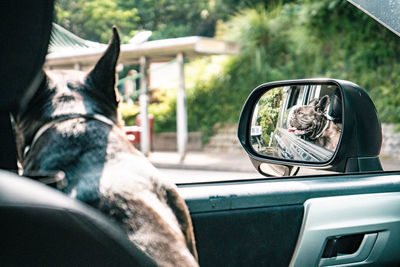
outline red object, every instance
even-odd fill
[[[140,131],[141,131],[140,127],[136,126],[126,126],[128,127],[124,127],[125,134],[127,135],[129,141],[133,144],[139,144],[140,142]]]
[[[141,129],[140,113],[136,118],[136,125],[134,126],[128,126],[124,127],[125,134],[126,134],[129,140],[132,144],[140,144]],[[153,131],[153,127],[154,119],[153,115],[149,114],[148,117],[150,129],[150,134],[149,132],[150,138],[150,144],[152,141]]]

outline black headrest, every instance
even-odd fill
[[[339,122],[339,124],[342,120],[342,101],[341,97],[335,94],[330,97],[330,104],[328,110],[328,115],[333,118],[331,119],[335,122]]]
[[[24,1],[0,1],[0,16],[1,20],[0,27],[0,57],[1,61],[0,68],[0,111],[9,111],[18,107],[21,97],[32,82],[38,75],[42,68],[46,55],[51,29],[53,14],[53,1],[46,1],[42,0],[38,1],[22,0]]]
[[[128,240],[125,233],[118,227],[97,211],[51,188],[29,179],[19,177],[8,172],[0,171],[0,260],[1,266],[141,266],[156,266],[153,260]]]

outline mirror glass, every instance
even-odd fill
[[[330,160],[338,145],[342,130],[342,102],[340,89],[337,85],[331,84],[311,84],[306,85],[295,85],[276,87],[269,90],[261,96],[256,105],[253,112],[250,130],[250,141],[254,150],[259,154],[280,159],[288,159],[306,162],[326,162]]]

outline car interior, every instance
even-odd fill
[[[211,266],[398,266],[400,261],[400,175],[396,172],[382,172],[376,158],[379,154],[381,140],[379,118],[367,98],[355,102],[364,93],[350,83],[341,84],[342,90],[349,93],[337,104],[344,107],[343,114],[335,114],[343,119],[343,133],[340,144],[332,160],[327,164],[307,164],[322,169],[341,169],[341,173],[325,175],[257,179],[251,180],[231,180],[228,176],[225,182],[178,184],[179,192],[187,203],[194,226],[200,266]],[[20,1],[2,1],[0,5],[1,64],[0,109],[0,167],[5,170],[0,172],[0,266],[156,266],[153,260],[138,247],[131,243],[120,228],[99,212],[80,202],[70,198],[53,188],[32,179],[18,176],[14,137],[9,113],[27,102],[42,78],[40,72],[47,52],[53,13],[53,1],[23,1],[23,10]],[[255,101],[269,86],[254,90],[244,106],[238,132],[239,139],[257,169],[264,163],[291,167],[302,165],[260,156],[250,150],[248,127]],[[366,110],[364,117],[358,117],[358,110]],[[368,130],[372,134],[360,135]]]

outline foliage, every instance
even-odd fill
[[[134,0],[130,1],[116,0],[58,0],[55,5],[56,11],[56,22],[67,29],[82,37],[93,41],[108,42],[110,29],[114,25],[118,26],[122,35],[123,42],[127,42],[137,31],[145,30],[149,30],[153,31],[152,39],[157,39],[177,37],[192,35],[213,36],[217,19],[215,12],[211,14],[208,11],[210,5],[209,1],[175,0]]]
[[[149,114],[152,114],[154,116],[153,133],[166,132],[170,131],[172,132],[176,130],[176,118],[175,114],[176,106],[176,94],[174,90],[164,90],[155,92],[154,97],[157,101],[149,105]],[[129,104],[122,102],[119,106],[119,111],[126,126],[136,125],[136,119],[140,112],[140,108],[138,104]]]
[[[139,21],[139,28],[153,31],[153,34],[152,38],[157,39],[178,37],[190,35],[203,35],[212,36],[213,32],[211,34],[207,34],[207,22],[208,18],[201,15],[203,10],[207,10],[208,5],[208,1],[176,0],[134,0],[124,2],[125,7],[134,7],[138,9]]]
[[[281,87],[275,88],[269,91],[260,98],[259,102],[258,123],[262,128],[262,136],[261,140],[263,141],[266,146],[269,143],[271,134],[275,130],[277,123],[279,113],[281,108],[283,97],[283,91]]]
[[[140,110],[139,106],[137,105],[133,105],[125,103],[120,103],[119,108],[122,118],[124,121],[126,126],[130,126],[135,125],[136,120],[136,116],[139,114]]]
[[[117,25],[120,31],[123,40],[127,40],[128,37],[133,35],[133,31],[139,27],[137,23],[139,19],[137,9],[133,7],[129,8],[122,8],[123,0],[75,0],[71,1],[67,0],[58,0],[55,5],[56,14],[55,18],[55,22],[81,37],[93,41],[107,43],[111,36],[111,29],[113,25]]]
[[[95,41],[108,42],[108,31],[113,24],[118,26],[123,36],[123,41],[126,42],[138,31],[145,30],[149,30],[153,31],[152,39],[156,39],[171,38],[194,35],[199,36],[207,36],[211,37],[215,35],[216,26],[219,21],[225,21],[233,14],[245,8],[251,7],[259,3],[268,2],[264,0],[195,0],[133,0],[129,1],[119,0],[58,0],[55,5],[56,9],[56,22],[67,29],[84,38]]]
[[[154,126],[153,130],[155,133],[162,132],[171,132],[176,131],[176,90],[162,90],[154,93],[153,97],[158,101],[149,105],[149,114],[154,114]]]

